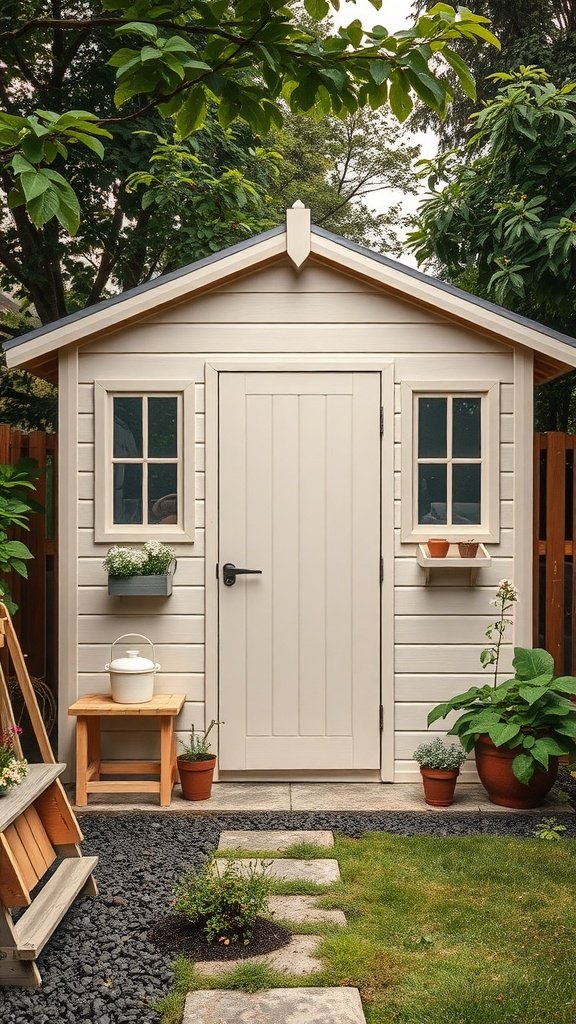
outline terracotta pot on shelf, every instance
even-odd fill
[[[448,540],[441,538],[430,538],[427,542],[427,546],[430,557],[435,558],[444,558],[448,553],[450,544]]]
[[[441,807],[451,805],[453,802],[455,789],[459,771],[447,770],[443,770],[421,766],[420,769],[424,790],[425,801],[428,805]]]
[[[548,770],[536,771],[529,783],[525,784],[518,781],[512,771],[512,762],[517,755],[523,752],[523,747],[512,748],[496,747],[488,735],[480,736],[475,745],[475,755],[478,774],[491,802],[497,805],[519,809],[527,809],[541,806],[556,780],[559,760],[557,756],[550,756]]]
[[[459,553],[461,558],[474,558],[476,557],[479,545],[478,542],[459,542],[458,547]]]
[[[209,755],[204,761],[193,761],[182,758],[177,758],[177,763],[182,790],[183,799],[194,801],[210,799],[214,771],[216,762],[216,755]]]

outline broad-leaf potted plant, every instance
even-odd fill
[[[157,540],[144,542],[143,547],[114,546],[109,550],[103,563],[104,567],[108,573],[108,594],[114,596],[170,596],[172,592],[172,584],[176,566],[175,552],[172,547]]]
[[[428,726],[453,711],[463,712],[447,734],[458,736],[466,752],[474,749],[478,773],[491,801],[496,804],[516,808],[529,808],[541,805],[556,780],[559,756],[576,754],[576,706],[570,698],[576,693],[576,678],[571,676],[555,677],[553,658],[543,649],[515,648],[514,677],[498,683],[498,671],[502,644],[507,626],[511,624],[509,614],[519,595],[511,581],[504,580],[499,583],[495,602],[501,611],[498,620],[487,629],[487,637],[495,642],[480,655],[483,668],[493,666],[494,684],[472,688],[433,709],[428,716]]]
[[[432,741],[419,745],[412,755],[419,764],[424,790],[425,802],[432,806],[449,806],[453,802],[455,788],[460,769],[466,758],[467,754],[461,744],[446,745],[438,736]]]
[[[209,734],[218,723],[213,718],[205,733],[198,732],[192,727],[189,742],[185,743],[181,740],[182,752],[177,758],[177,762],[181,785],[183,798],[189,800],[204,800],[210,798],[216,759],[216,755],[210,752]]]

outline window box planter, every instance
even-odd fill
[[[108,576],[108,595],[113,596],[169,597],[172,593],[173,587],[173,577],[178,563],[174,560],[165,574],[121,576]]]
[[[470,585],[475,585],[477,578],[478,570],[491,564],[491,557],[485,546],[479,542],[476,556],[472,558],[463,558],[459,553],[457,543],[451,543],[447,554],[444,558],[431,557],[427,544],[419,544],[416,553],[417,562],[426,572],[426,586],[430,581],[430,574],[432,570],[447,570],[462,569],[468,572]]]

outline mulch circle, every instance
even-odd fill
[[[245,945],[241,942],[226,944],[219,942],[209,943],[202,932],[181,915],[171,914],[154,924],[148,935],[148,940],[163,952],[169,954],[183,954],[197,961],[231,961],[248,959],[257,955],[268,953],[287,945],[291,939],[291,934],[287,929],[273,921],[258,917],[249,944]]]

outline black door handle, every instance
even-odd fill
[[[238,568],[232,563],[225,563],[222,568],[224,585],[229,586],[233,586],[236,581],[236,576],[239,574],[262,574],[262,570],[249,569],[243,568]]]

